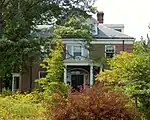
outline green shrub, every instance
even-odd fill
[[[24,103],[37,103],[41,102],[42,97],[43,99],[42,93],[39,92],[38,94],[38,91],[35,91],[31,93],[25,93],[21,94],[18,90],[16,93],[11,95],[12,96],[8,96],[9,98],[9,99],[22,101]]]
[[[3,97],[7,96],[12,95],[12,91],[9,89],[4,88],[3,87],[2,92],[0,96]]]
[[[8,120],[24,120],[22,119],[31,120],[43,120],[44,118],[44,114],[45,110],[42,105],[41,103],[42,103],[39,98],[40,92],[39,94],[35,92],[28,94],[27,93],[21,94],[18,92],[17,93],[12,95],[13,96],[0,97],[0,119],[5,120],[5,119]]]

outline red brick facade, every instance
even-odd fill
[[[133,44],[126,44],[124,45],[120,44],[116,44],[115,47],[117,55],[118,53],[119,55],[120,51],[132,52],[133,50]]]
[[[28,71],[24,72],[21,76],[20,85],[19,89],[22,91],[29,91],[30,89],[30,73],[31,72]],[[97,45],[93,45],[93,48],[91,52],[90,51],[90,56],[91,58],[100,57],[105,57],[105,45],[103,44],[95,44]],[[43,71],[45,70],[41,68],[39,64],[35,63],[32,67],[32,88],[34,88],[35,84],[35,82],[34,81],[39,78],[39,71]],[[128,52],[132,52],[133,50],[133,45],[131,44],[125,44],[124,47],[124,51]],[[115,46],[115,50],[118,55],[121,52],[119,51],[123,51],[123,45],[121,44],[116,44]],[[65,59],[66,53],[66,44],[64,44],[64,51],[63,55]]]

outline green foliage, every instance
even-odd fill
[[[15,119],[20,120],[26,119],[39,120],[44,119],[45,116],[44,115],[45,110],[42,106],[42,100],[41,102],[39,98],[38,100],[38,96],[39,92],[38,94],[36,93],[24,94],[20,94],[18,91],[17,93],[12,95],[13,96],[9,96],[3,97],[5,98],[0,97],[0,119],[4,120],[2,119],[17,120]]]
[[[3,28],[3,32],[7,37],[8,39],[13,40],[11,39],[16,40],[24,38],[28,35],[29,35],[30,31],[33,30],[36,25],[41,24],[53,23],[53,21],[57,20],[58,22],[56,23],[58,23],[63,19],[67,19],[71,14],[75,14],[77,15],[79,14],[83,16],[88,16],[87,12],[93,12],[95,11],[92,6],[93,5],[95,1],[87,0],[86,1],[80,0],[76,1],[76,0],[51,0],[33,0],[35,1],[27,0],[2,0],[0,4],[1,11],[0,12],[0,16],[1,20],[0,25],[1,23]]]
[[[148,115],[147,117],[149,118],[148,112],[150,108],[150,43],[146,44],[145,42],[136,42],[134,46],[134,52],[132,53],[121,52],[120,55],[117,55],[112,58],[108,63],[110,66],[110,70],[106,70],[98,75],[97,74],[97,78],[98,80],[102,80],[108,85],[113,86],[113,88],[119,89],[127,94],[134,99],[136,103],[139,108]]]
[[[29,67],[30,67],[30,70],[34,61],[35,62],[40,63],[40,58],[44,56],[42,55],[40,51],[40,46],[45,46],[43,47],[47,46],[41,42],[40,38],[32,38],[31,32],[37,31],[36,30],[37,25],[50,24],[61,24],[61,21],[63,21],[67,20],[70,16],[74,15],[78,15],[86,17],[90,15],[86,14],[95,11],[92,6],[93,5],[95,1],[87,0],[86,1],[80,0],[56,0],[33,0],[35,1],[29,0],[2,0],[0,3],[0,39],[0,55],[2,59],[0,61],[0,67],[1,69],[0,74],[3,78],[4,77],[11,74],[13,72],[21,72],[25,69]],[[45,41],[46,44],[46,40],[41,40]]]
[[[63,59],[64,59],[62,54],[64,51],[62,50],[64,50],[62,42],[61,43],[62,39],[60,38],[69,37],[82,38],[87,43],[83,46],[86,47],[88,50],[90,47],[90,43],[93,39],[91,34],[90,32],[90,28],[85,24],[85,17],[84,19],[81,15],[78,19],[76,16],[72,16],[68,21],[63,24],[65,25],[58,25],[52,28],[53,33],[52,40],[55,44],[55,48],[50,50],[49,57],[44,59],[42,64],[40,65],[44,68],[46,68],[47,74],[45,78],[40,78],[42,79],[38,80],[38,83],[42,85],[42,88],[45,90],[53,91],[62,90],[60,91],[64,93],[64,89],[66,93],[66,88],[67,86],[62,83],[62,76],[64,71],[63,70],[64,66],[63,65]]]
[[[134,55],[131,53],[124,52],[120,52],[120,54],[115,56],[111,59],[110,59],[107,61],[109,66],[110,66],[110,69],[104,71],[97,75],[97,80],[101,80],[105,82],[109,85],[110,84],[115,86],[121,84],[119,83],[123,82],[121,83],[126,82],[124,81],[128,79],[128,74],[129,76],[128,70],[131,66],[131,64],[133,60]]]
[[[82,47],[84,47],[89,50],[90,50],[91,45],[90,43],[93,39],[91,32],[91,27],[90,29],[89,25],[86,24],[86,19],[82,16],[77,16],[73,15],[69,17],[63,24],[64,25],[59,25],[54,27],[54,32],[64,38],[70,38],[83,39],[83,43],[86,43],[82,45],[84,46]]]
[[[0,96],[3,97],[7,96],[12,95],[12,91],[8,89],[4,88],[2,90],[2,94],[1,92]]]
[[[55,94],[53,97],[54,100],[58,102],[55,103],[47,106],[47,108],[46,112],[48,112],[52,119],[53,120],[63,119],[64,120],[78,120],[76,119],[85,120],[95,120],[99,119],[108,120],[132,120],[136,119],[136,116],[134,115],[138,115],[135,110],[130,103],[130,100],[124,95],[120,93],[113,90],[111,90],[104,86],[100,84],[98,84],[91,88],[86,90],[81,93],[76,93],[70,94],[67,100],[60,94]]]
[[[36,81],[41,85],[42,85],[42,88],[47,91],[53,93],[53,92],[61,90],[63,93],[67,91],[66,90],[67,86],[63,83],[62,79],[63,71],[63,56],[62,58],[63,46],[61,40],[58,39],[60,39],[57,35],[54,39],[55,42],[56,40],[56,44],[55,48],[50,50],[50,52],[49,57],[44,59],[42,64],[40,65],[44,68],[46,68],[47,74],[45,78],[42,78]]]

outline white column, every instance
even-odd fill
[[[12,92],[14,92],[14,75],[12,75]]]
[[[67,84],[67,66],[65,66],[64,69],[64,83]]]
[[[90,65],[90,88],[93,84],[93,65]]]

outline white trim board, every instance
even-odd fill
[[[128,41],[135,41],[135,39],[128,39],[124,38],[124,39],[122,38],[118,39],[120,38],[116,39],[111,39],[112,38],[106,39],[94,38],[96,41],[104,41],[102,40],[106,41],[110,41],[111,40],[111,41],[115,40],[116,41],[121,41],[119,40],[123,41],[121,40]],[[82,41],[86,39],[76,38],[64,38],[61,40],[66,41]]]
[[[103,39],[98,39],[96,40],[91,42],[91,44],[123,44],[123,40],[124,42],[124,44],[133,44],[134,42],[134,40],[132,39],[124,40],[126,39],[107,39],[109,40]],[[70,39],[66,40],[61,41],[65,44],[83,44],[82,39]]]
[[[16,77],[20,77],[20,73],[12,73],[12,76]]]
[[[66,61],[68,62],[64,62],[64,66],[92,66],[90,65],[95,66],[100,66],[98,67],[102,66],[98,64],[99,63],[87,62],[88,61],[84,62],[76,62]]]
[[[82,63],[78,62],[74,63],[71,63],[67,62],[69,63],[64,63],[65,66],[69,66],[67,65],[72,66],[89,66],[93,64],[89,63]]]
[[[122,40],[116,41],[112,41],[114,40],[110,41],[92,41],[91,44],[123,44],[123,40],[121,41]],[[135,42],[133,41],[124,41],[124,44],[133,44]]]

